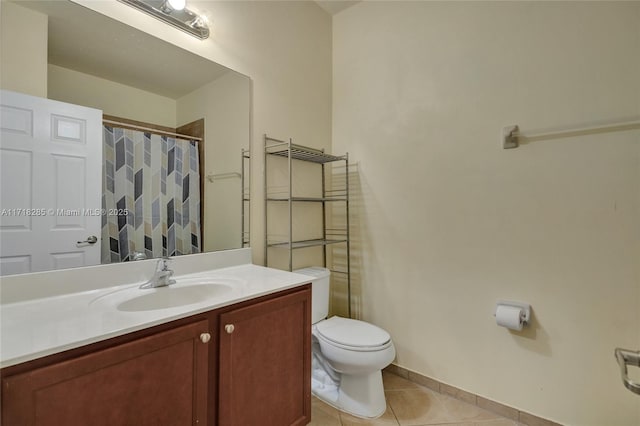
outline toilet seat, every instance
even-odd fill
[[[316,337],[333,346],[347,350],[364,352],[379,351],[383,350],[392,345],[390,334],[384,330],[367,322],[334,316],[328,319],[318,322],[314,327]]]

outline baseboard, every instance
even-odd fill
[[[399,376],[419,385],[424,386],[434,391],[460,400],[497,414],[501,416],[523,424],[529,426],[562,426],[561,424],[521,411],[517,409],[485,398],[444,383],[424,375],[412,371],[394,364],[390,364],[384,371]]]

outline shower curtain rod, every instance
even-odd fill
[[[160,130],[146,127],[134,125],[127,123],[104,119],[102,123],[118,125],[125,127],[132,128],[158,134],[169,135],[191,140],[201,141],[204,139],[196,137],[182,134],[174,133]]]

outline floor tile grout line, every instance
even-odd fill
[[[342,420],[342,416],[343,412],[339,410],[338,411],[338,420],[340,425],[338,426],[344,426],[344,424]]]
[[[397,425],[400,426],[400,424],[399,420],[396,415],[392,405],[387,401],[386,402],[386,397],[385,395],[385,400],[386,404],[389,408],[392,414]]]
[[[477,407],[481,409],[497,415],[502,418],[512,421],[515,426],[527,426],[527,423],[523,423],[519,420],[525,415],[528,416],[537,424],[548,426],[563,426],[563,425],[528,412],[517,409],[501,402],[482,397],[481,396],[455,387],[439,381],[428,376],[425,376],[394,364],[391,364],[395,369],[383,372],[394,375],[417,385],[431,390],[439,394],[447,396]],[[476,399],[475,404],[466,401],[462,398],[452,395],[442,391],[443,386],[449,387],[473,395]],[[420,383],[411,377],[411,373],[420,378],[435,382],[437,388],[435,389],[425,384]],[[500,408],[499,410],[481,406],[478,402],[480,398],[494,404]],[[502,409],[514,410],[518,413],[516,419],[501,413]],[[406,378],[402,373],[402,371],[408,372]]]
[[[429,387],[418,383],[413,382],[399,375],[399,378],[410,382],[411,386],[406,385],[393,381],[392,384],[399,387],[391,389],[384,389],[385,394],[392,395],[396,395],[402,392],[409,392],[419,390],[435,394],[436,399],[441,402],[445,399],[458,401],[460,403],[486,411],[494,415],[499,419],[510,420],[509,426],[525,426],[512,419],[509,419],[499,414],[478,406],[462,399],[457,398],[451,394],[440,392]],[[466,422],[478,426],[497,420],[495,419],[479,419],[469,418],[459,419],[450,411],[454,408],[443,404],[443,413],[445,418],[436,423],[427,423],[421,426],[453,426],[462,422]],[[387,417],[387,420],[382,422],[382,424],[401,426],[406,426],[399,420],[392,404],[387,399],[386,404],[389,410],[391,417]],[[335,421],[334,425],[343,426],[350,424],[348,419],[344,419],[348,415],[338,410],[338,416],[334,417]],[[380,424],[375,421],[362,423],[363,425]],[[394,423],[389,422],[393,417]],[[360,424],[359,421],[353,424]],[[395,373],[389,373],[395,376]]]
[[[447,418],[442,420],[436,424],[427,424],[423,426],[452,425],[458,424],[461,422],[466,423],[477,424],[480,426],[484,423],[488,423],[497,420],[508,420],[512,422],[512,426],[522,426],[517,421],[508,418],[497,413],[460,398],[448,393],[441,392],[419,383],[412,382],[409,379],[399,376],[400,378],[411,382],[413,386],[404,387],[400,387],[392,389],[385,389],[385,393],[392,392],[398,392],[420,390],[435,394],[436,399],[443,403],[446,400],[452,400],[475,408],[496,417],[489,419],[477,419],[471,418],[457,419],[455,414],[451,412],[451,408],[443,404],[444,413]],[[403,426],[395,414],[393,413],[398,423]],[[392,410],[394,408],[389,404]]]

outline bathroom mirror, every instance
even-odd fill
[[[183,205],[178,213],[170,213],[170,222],[158,224],[154,217],[136,228],[135,232],[145,232],[143,243],[135,247],[122,240],[121,217],[114,218],[115,236],[110,240],[128,248],[120,260],[107,248],[105,261],[105,246],[93,248],[102,251],[101,264],[167,255],[177,255],[247,247],[248,205],[243,194],[248,194],[248,157],[242,153],[249,147],[250,129],[250,79],[246,76],[70,1],[3,1],[3,15],[15,13],[11,18],[27,20],[11,26],[26,31],[33,30],[34,23],[28,20],[29,11],[46,15],[48,40],[47,98],[55,100],[102,110],[108,122],[101,129],[102,135],[110,135],[114,153],[104,153],[102,174],[103,199],[101,207],[105,208],[105,182],[115,177],[104,170],[109,159],[114,167],[118,149],[117,140],[125,140],[121,151],[127,155],[152,155],[154,150],[187,168],[199,157],[199,189],[184,193],[182,186],[175,190],[175,203],[182,202],[183,194],[189,194],[191,206]],[[172,228],[171,224],[189,215],[193,221],[198,215],[199,227],[192,223],[184,239],[184,247],[194,245],[195,249],[178,249],[176,243],[168,249],[167,236],[160,236],[164,251],[152,250],[145,246],[150,234],[161,228]],[[127,156],[128,177],[137,202],[141,190],[169,191],[166,170],[161,183],[137,186],[137,169],[130,166]],[[1,275],[39,271],[43,268],[26,269],[27,262],[5,262],[4,252]],[[73,255],[58,264],[52,260],[49,270],[88,265],[75,263]],[[179,142],[180,138],[162,132],[177,133],[203,137],[203,142]],[[97,238],[105,242],[105,221],[104,216]],[[3,189],[12,189],[10,177],[2,175]],[[153,194],[147,202],[151,206],[159,197]],[[200,153],[189,155],[195,145]],[[32,200],[32,205],[43,207],[37,200]],[[153,148],[155,143],[163,143],[162,148]],[[182,160],[176,159],[180,151],[183,155]],[[177,166],[169,165],[169,169],[168,174]],[[192,194],[199,192],[200,201]],[[201,214],[193,213],[198,208]]]

